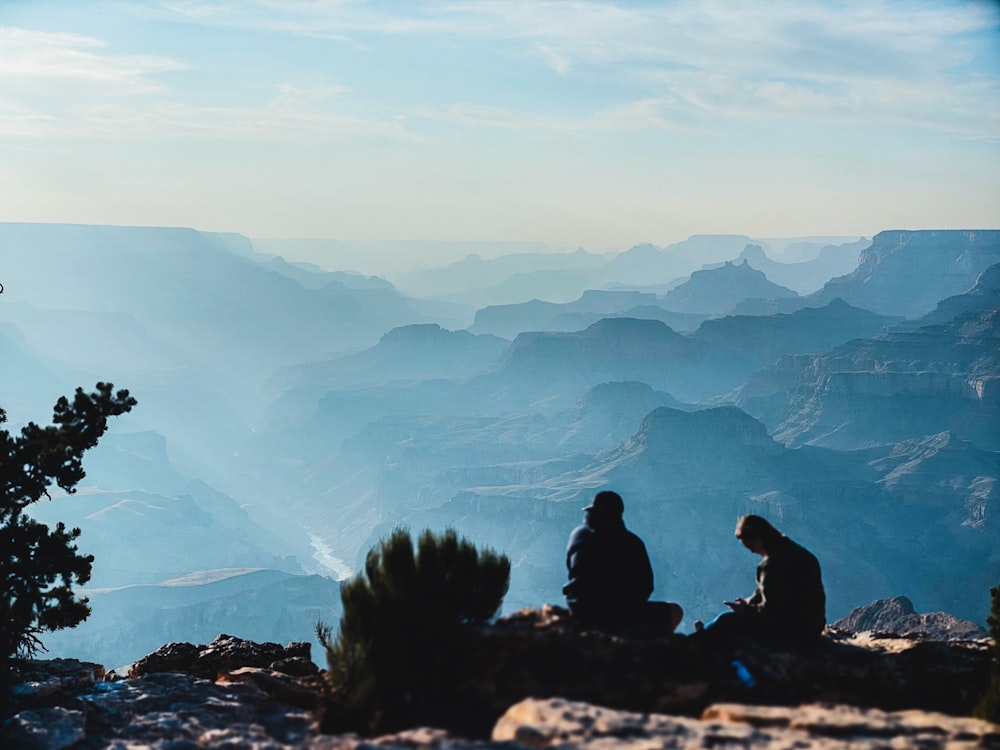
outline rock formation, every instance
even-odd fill
[[[736,261],[745,260],[754,268],[763,272],[770,281],[793,290],[801,294],[811,293],[821,288],[828,280],[852,272],[857,266],[860,252],[871,244],[870,240],[863,237],[855,241],[836,245],[826,245],[820,248],[817,255],[807,260],[785,260],[785,253],[780,258],[780,262],[771,259],[759,244],[748,244]]]
[[[501,393],[512,403],[508,410],[523,411],[523,403],[539,404],[543,399],[553,403],[573,402],[589,388],[600,383],[621,380],[639,380],[682,400],[693,401],[725,392],[744,380],[755,368],[741,356],[709,343],[678,334],[660,321],[625,318],[604,318],[582,331],[567,333],[526,333],[519,335],[500,359],[495,370],[470,382],[469,389],[483,395],[495,409]]]
[[[257,643],[221,633],[216,639],[206,646],[187,643],[169,643],[136,661],[128,670],[128,678],[135,678],[150,674],[166,672],[182,672],[206,679],[214,679],[219,673],[243,667],[267,667],[288,674],[301,676],[318,673],[318,669],[311,661],[311,645],[306,642],[290,644],[284,647],[274,643]]]
[[[1000,230],[966,231],[929,230],[925,231],[883,231],[874,236],[870,247],[861,252],[857,269],[851,273],[831,280],[818,292],[809,298],[811,302],[825,303],[840,296],[850,304],[883,314],[917,317],[933,310],[941,299],[967,291],[986,268],[1000,261]]]
[[[734,309],[736,305],[748,299],[773,299],[798,298],[797,292],[769,281],[763,272],[753,268],[744,260],[739,265],[728,262],[717,268],[693,272],[688,281],[667,292],[660,304],[667,309],[679,312],[717,314],[724,314]]]
[[[758,373],[731,395],[738,405],[765,423],[776,439],[793,446],[811,444],[848,450],[948,431],[989,451],[1000,447],[1000,435],[995,428],[1000,412],[1000,360],[997,343],[1000,333],[1000,299],[995,298],[992,310],[966,313],[944,324],[923,326],[913,330],[892,330],[879,336],[851,341],[820,355],[784,356],[774,365]]]
[[[833,623],[834,627],[854,632],[875,632],[909,636],[918,636],[936,640],[965,640],[986,638],[987,631],[975,623],[957,618],[947,612],[916,613],[913,603],[907,597],[899,596],[874,602],[854,609],[846,616]]]
[[[280,390],[301,386],[331,389],[337,387],[378,384],[395,381],[408,381],[438,378],[460,378],[471,377],[489,368],[510,342],[494,335],[476,335],[464,330],[449,331],[430,323],[396,327],[384,334],[375,346],[355,354],[330,358],[286,368],[275,375],[269,385]]]
[[[941,300],[933,311],[914,322],[913,326],[946,323],[960,315],[985,312],[995,307],[1000,299],[1000,263],[996,263],[984,270],[976,280],[975,284],[967,291]]]
[[[880,333],[895,319],[850,306],[841,299],[835,299],[823,308],[807,307],[790,314],[762,316],[734,315],[705,321],[692,336],[697,339],[709,341],[746,357],[760,366],[770,365],[782,355],[821,353],[856,338],[870,337]]]

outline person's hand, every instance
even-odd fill
[[[732,601],[725,601],[724,605],[728,607],[735,612],[741,611],[745,609],[749,606],[747,601],[743,597],[739,597]]]

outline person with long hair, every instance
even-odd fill
[[[745,515],[739,519],[735,531],[736,538],[748,550],[762,557],[756,572],[756,589],[751,595],[723,602],[730,609],[706,625],[696,621],[694,636],[711,641],[729,641],[741,637],[787,643],[804,643],[821,635],[826,623],[825,596],[820,565],[814,555],[782,533],[760,515]]]

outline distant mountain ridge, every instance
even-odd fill
[[[720,267],[693,272],[689,280],[665,294],[660,304],[668,310],[680,312],[710,314],[724,314],[734,309],[737,304],[748,299],[778,299],[799,297],[796,292],[770,282],[762,272],[753,268],[745,260],[738,264],[727,262]]]
[[[447,266],[389,274],[396,284],[410,293],[484,307],[525,303],[537,299],[553,302],[570,302],[587,289],[634,290],[664,294],[696,271],[736,259],[741,260],[752,242],[763,248],[767,242],[740,235],[693,235],[685,240],[662,247],[649,243],[641,243],[619,253],[595,254],[579,249],[572,253],[516,253],[486,260],[474,254]],[[833,276],[855,269],[859,247],[869,244],[865,238],[839,246],[827,245],[803,237],[801,241],[777,240],[792,262],[766,260],[769,277],[772,272],[783,276],[777,283],[811,293]],[[759,261],[765,256],[761,254],[753,257]]]
[[[941,299],[966,292],[986,268],[1000,262],[1000,230],[937,230],[903,231],[881,231],[873,237],[871,246],[861,252],[857,269],[851,273],[831,280],[818,292],[810,297],[810,303],[826,303],[838,296],[850,304],[882,314],[912,318],[931,312]]]
[[[651,283],[654,279],[662,283],[674,278],[686,276],[708,264],[722,262],[735,258],[752,239],[743,235],[693,235],[687,239],[661,248],[648,243],[637,245],[618,255],[609,262],[604,277],[610,282]]]
[[[277,273],[230,251],[228,242],[196,230],[0,223],[0,261],[5,267],[5,302],[23,302],[40,306],[43,299],[56,309],[89,312],[127,312],[153,336],[191,355],[257,373],[267,365],[291,364],[312,355],[375,343],[386,329],[400,323],[435,322],[426,302],[405,297],[390,288],[350,289],[341,285],[336,290],[307,289],[292,278]],[[35,345],[42,349],[48,343],[40,339]]]
[[[820,353],[852,339],[872,336],[880,332],[897,319],[853,307],[837,297],[823,308],[806,307],[792,313],[767,316],[730,316],[707,320],[692,334],[693,338],[709,341],[739,353],[762,366],[772,363],[782,355],[793,354]]]
[[[526,332],[552,330],[551,326],[556,317],[577,314],[607,315],[639,305],[656,303],[656,294],[631,291],[611,291],[587,290],[574,301],[562,303],[549,302],[536,299],[529,302],[511,305],[488,306],[477,310],[473,324],[468,329],[475,333],[491,333],[513,340],[519,333]]]
[[[535,272],[566,272],[582,274],[602,268],[607,259],[603,256],[579,249],[572,253],[516,253],[485,260],[476,253],[441,268],[408,271],[395,275],[398,284],[415,294],[431,297],[461,299],[471,290],[489,288],[500,283],[506,282],[519,275],[525,276]],[[515,296],[520,296],[519,292],[512,290]]]
[[[275,375],[271,382],[286,388],[304,384],[328,386],[355,384],[371,385],[396,380],[422,380],[434,378],[462,379],[479,373],[491,366],[509,345],[510,341],[488,334],[473,334],[466,330],[448,331],[433,323],[396,327],[385,333],[376,345],[359,353],[313,363],[307,363],[286,368]]]
[[[821,248],[817,256],[813,259],[794,262],[772,260],[758,244],[748,244],[735,261],[746,261],[754,268],[763,272],[770,281],[793,290],[802,295],[817,291],[830,279],[847,274],[856,269],[861,251],[870,245],[871,241],[865,238],[861,238],[855,242],[839,245],[827,245]]]
[[[541,331],[568,332],[583,330],[604,318],[630,318],[658,320],[678,331],[694,330],[708,315],[670,311],[662,306],[659,297],[653,293],[630,290],[585,290],[578,298],[569,302],[559,303],[537,300],[518,304],[489,306],[479,309],[469,330],[475,333],[491,333],[513,340],[520,333]]]
[[[525,333],[518,336],[498,362],[494,371],[476,379],[469,386],[485,387],[490,383],[504,381],[538,397],[554,398],[566,393],[566,387],[574,387],[579,392],[599,383],[614,380],[638,380],[665,391],[683,401],[694,401],[724,391],[727,383],[740,382],[753,368],[748,362],[709,343],[678,334],[660,321],[625,318],[605,318],[578,332],[562,333]]]
[[[558,303],[536,299],[518,304],[485,306],[479,309],[469,330],[478,333],[491,333],[512,339],[519,333],[535,331],[567,331],[582,330],[603,317],[629,317],[661,320],[680,332],[694,330],[703,319],[735,313],[747,306],[764,306],[768,313],[787,308],[794,311],[806,304],[795,291],[772,282],[745,257],[754,248],[763,256],[759,247],[752,245],[743,250],[741,263],[727,261],[692,272],[688,280],[678,282],[662,295],[634,290],[588,290],[572,302]],[[632,251],[647,255],[662,252],[651,246],[643,246]],[[842,248],[824,248],[832,252],[842,252]],[[772,262],[770,268],[786,265]],[[851,257],[851,251],[845,251],[844,255]]]

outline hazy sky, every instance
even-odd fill
[[[583,2],[499,0],[452,2],[258,0],[245,2],[0,0],[0,220],[185,226],[264,237],[320,237],[344,239],[528,240],[592,250],[621,250],[641,241],[667,244],[697,233],[739,233],[762,237],[816,234],[867,235],[888,228],[1000,227],[1000,5],[996,2]]]

